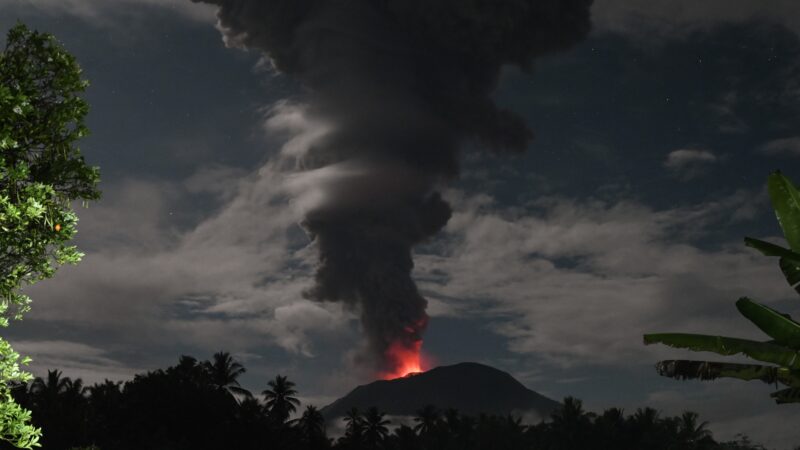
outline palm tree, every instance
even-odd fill
[[[315,448],[328,441],[325,435],[325,423],[324,418],[318,408],[312,405],[308,405],[299,419],[295,421],[306,443]]]
[[[262,391],[266,401],[265,406],[271,419],[281,424],[285,423],[289,416],[296,411],[296,407],[300,405],[300,401],[294,396],[298,392],[294,389],[295,383],[288,381],[286,376],[277,375],[275,379],[268,382],[269,389]]]
[[[205,361],[203,367],[212,384],[218,389],[228,392],[232,397],[236,398],[236,393],[248,398],[252,395],[249,391],[241,387],[237,378],[247,371],[240,363],[236,362],[228,352],[218,352],[213,355],[213,362]]]
[[[649,407],[644,408],[638,408],[634,415],[630,417],[629,421],[634,438],[640,448],[655,448],[659,443],[663,442],[661,435],[661,423],[659,411]]]
[[[402,425],[396,429],[390,439],[393,444],[388,447],[405,450],[416,450],[420,448],[420,441],[419,437],[413,429],[406,425]]]
[[[43,448],[63,448],[81,438],[81,434],[84,430],[82,405],[79,401],[85,401],[83,383],[79,379],[74,382],[68,377],[62,377],[62,372],[58,370],[48,371],[46,379],[38,377],[32,382],[30,390],[33,402],[33,417],[37,419],[45,431],[42,440]]]
[[[251,396],[245,398],[240,402],[236,411],[236,416],[237,420],[247,423],[257,423],[263,415],[263,408],[257,399]]]
[[[30,390],[35,402],[39,404],[46,404],[53,405],[57,400],[60,394],[67,390],[71,383],[68,377],[62,377],[62,372],[58,370],[49,370],[47,376],[46,380],[40,377],[36,377],[31,386]]]
[[[704,421],[698,424],[698,414],[690,411],[685,411],[681,416],[678,423],[678,437],[685,448],[693,449],[700,448],[703,444],[711,439],[711,433],[707,428],[708,422]]]
[[[194,386],[199,386],[206,385],[210,382],[202,364],[198,363],[197,359],[191,356],[185,355],[180,355],[178,364],[175,366],[167,369],[168,374],[176,376],[181,383],[187,383]]]
[[[446,425],[450,433],[456,433],[459,428],[461,424],[461,418],[459,413],[457,409],[451,408],[447,408],[443,414],[443,421]]]
[[[594,422],[595,428],[602,445],[608,448],[621,447],[625,448],[625,442],[623,442],[626,437],[626,422],[623,409],[618,408],[608,408]]]
[[[418,423],[414,426],[414,430],[421,436],[430,434],[435,428],[440,415],[439,411],[435,406],[428,404],[422,409],[417,411],[417,415],[413,420]]]
[[[385,413],[381,412],[375,407],[369,408],[364,416],[364,441],[368,449],[373,450],[380,448],[389,432],[387,427],[391,422],[385,419]]]
[[[353,447],[359,448],[363,437],[364,426],[364,422],[360,412],[357,407],[353,407],[346,412],[343,418],[344,422],[346,423],[345,434],[342,439]]]
[[[587,442],[591,424],[590,418],[584,410],[581,400],[571,397],[566,397],[563,402],[563,406],[551,414],[552,421],[549,425],[557,441],[560,448],[585,448]]]
[[[68,377],[64,379],[65,383],[65,388],[63,392],[67,398],[73,399],[80,398],[85,398],[86,393],[89,391],[89,387],[84,386],[82,379],[78,378],[73,380]]]

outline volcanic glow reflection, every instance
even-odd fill
[[[393,369],[381,374],[380,379],[389,380],[409,376],[423,371],[420,357],[422,341],[418,340],[409,344],[405,344],[400,342],[393,343],[386,351],[387,360],[392,363]]]

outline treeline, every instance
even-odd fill
[[[642,408],[627,417],[621,409],[611,408],[598,415],[584,411],[580,400],[568,397],[548,421],[528,426],[516,417],[487,415],[463,416],[454,410],[440,411],[431,406],[422,407],[410,423],[394,426],[377,407],[365,411],[349,410],[344,420],[344,435],[334,439],[328,436],[323,416],[315,406],[301,407],[294,384],[282,375],[268,382],[265,390],[256,396],[242,388],[237,380],[246,370],[227,353],[219,352],[208,362],[183,355],[175,366],[138,375],[126,383],[108,381],[85,387],[80,379],[71,379],[54,370],[30,383],[13,389],[16,400],[33,412],[33,423],[43,429],[42,448],[46,450],[200,450],[257,449],[316,450],[331,449],[354,450],[523,450],[577,450],[608,449],[621,450],[764,449],[743,437],[734,442],[718,443],[696,414],[687,412],[678,417],[661,417],[653,408]],[[13,448],[4,443],[0,448]]]

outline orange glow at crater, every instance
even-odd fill
[[[389,380],[413,375],[423,371],[421,360],[421,352],[422,340],[418,340],[413,342],[409,345],[399,342],[392,343],[386,351],[386,359],[391,362],[393,369],[380,374],[380,379]]]

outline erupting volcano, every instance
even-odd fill
[[[398,342],[390,345],[386,352],[385,358],[389,365],[393,370],[381,373],[380,378],[385,380],[389,380],[417,374],[423,371],[421,356],[421,352],[422,340],[411,343],[411,346],[406,346]]]
[[[359,361],[366,362],[384,379],[421,370],[419,353],[427,319],[427,301],[420,294],[412,277],[412,248],[436,235],[448,222],[452,210],[439,193],[444,185],[458,176],[460,150],[465,143],[497,152],[523,152],[533,137],[521,116],[495,105],[491,96],[504,65],[515,65],[527,70],[537,56],[569,47],[583,39],[590,29],[589,0],[195,0],[218,5],[218,25],[228,46],[261,50],[271,61],[276,71],[292,76],[306,87],[301,104],[284,101],[273,107],[271,121],[294,135],[279,156],[276,166],[291,172],[294,200],[305,216],[302,224],[320,253],[314,286],[304,294],[312,300],[343,302],[359,313],[366,341]]]

